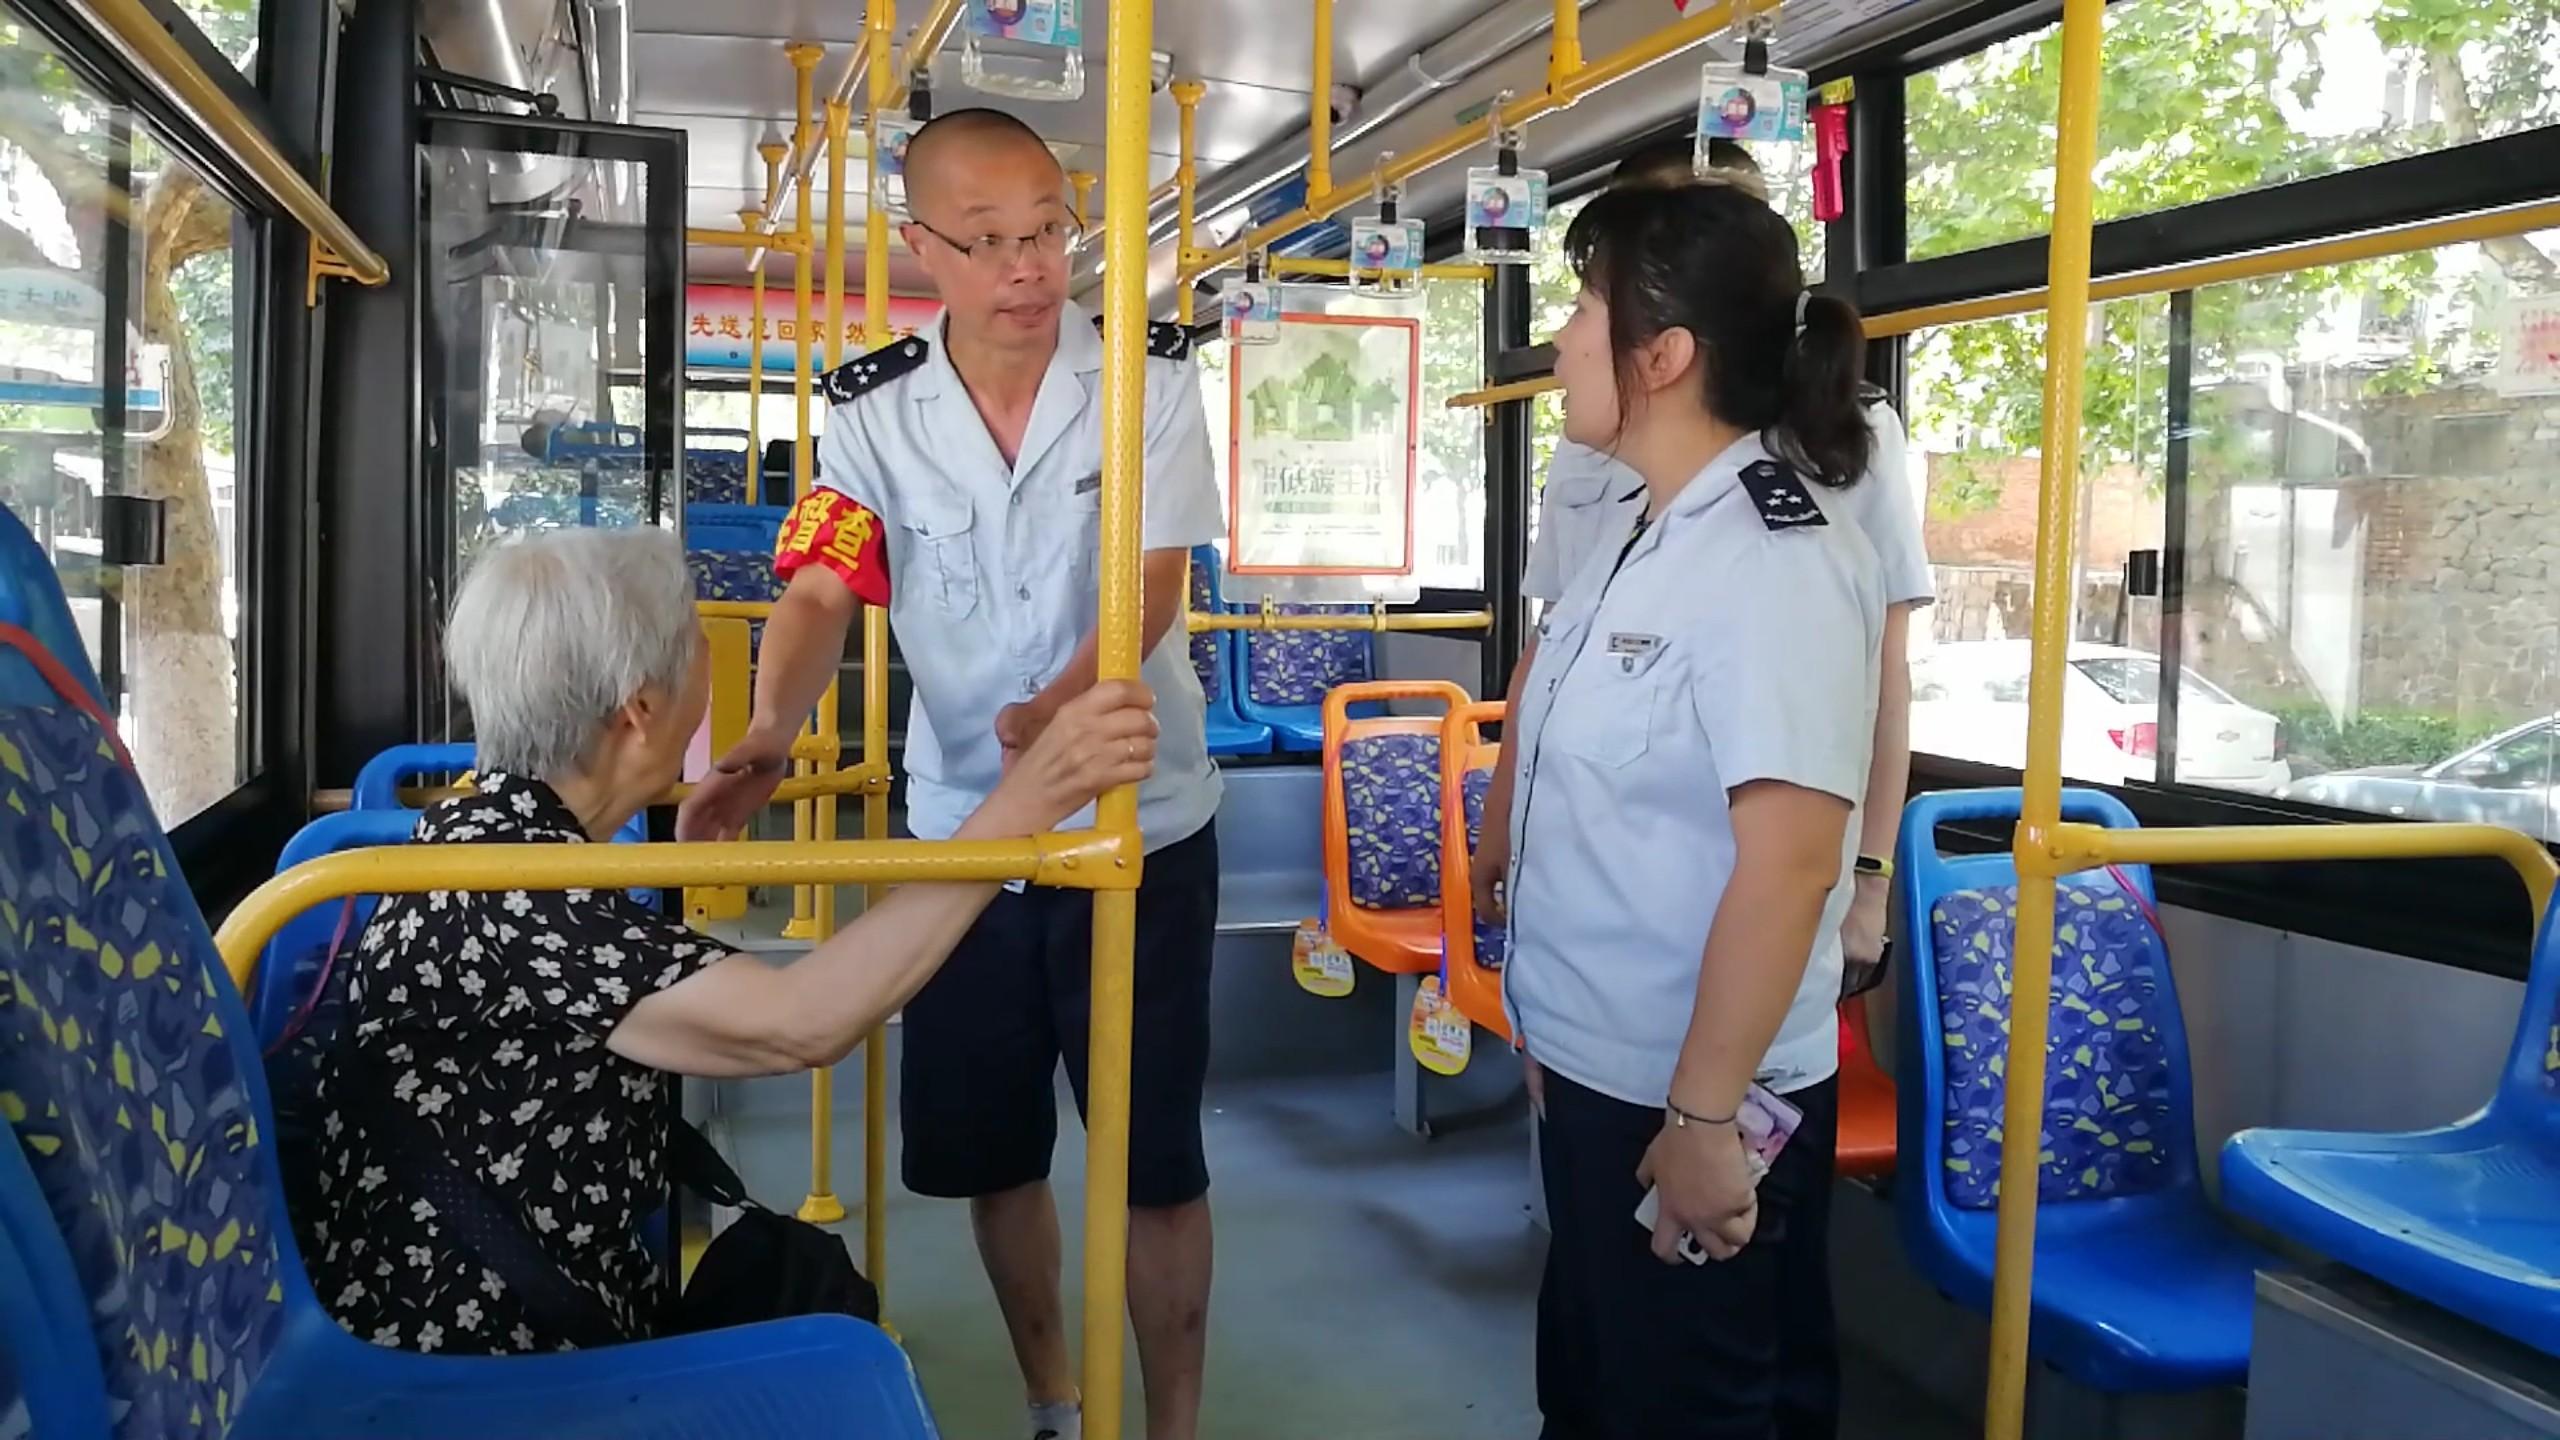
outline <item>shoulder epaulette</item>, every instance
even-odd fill
[[[857,357],[826,373],[819,382],[829,404],[844,404],[920,367],[928,357],[929,345],[922,337],[910,337]]]
[[[1796,472],[1777,461],[1766,459],[1752,463],[1742,471],[1741,484],[1752,500],[1765,526],[1772,531],[1827,525],[1827,519]]]
[[[1861,408],[1868,408],[1887,403],[1890,397],[1882,387],[1867,381],[1861,381],[1857,389],[1857,401]]]
[[[1153,358],[1178,361],[1190,358],[1192,344],[1189,331],[1177,322],[1150,322],[1147,332],[1146,353]],[[1104,317],[1097,314],[1093,319],[1097,332],[1104,330]]]

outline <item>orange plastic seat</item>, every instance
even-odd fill
[[[1451,1004],[1466,1020],[1511,1042],[1504,1006],[1501,970],[1482,963],[1489,958],[1498,967],[1507,938],[1499,924],[1478,928],[1472,904],[1472,858],[1479,842],[1485,796],[1501,752],[1499,745],[1483,740],[1483,725],[1505,719],[1506,706],[1501,702],[1476,702],[1450,710],[1441,727],[1442,880],[1440,909],[1447,960],[1446,983]]]
[[[1463,689],[1447,682],[1395,681],[1338,685],[1327,694],[1323,709],[1323,836],[1327,930],[1342,949],[1382,972],[1397,974],[1437,973],[1442,955],[1440,772],[1440,720],[1438,716],[1350,716],[1348,707],[1366,701],[1426,698],[1453,710],[1469,701]]]
[[[1897,1142],[1896,1094],[1891,1080],[1878,1066],[1869,1043],[1863,994],[1842,1002],[1838,1104],[1839,1114],[1834,1173],[1843,1178],[1874,1178],[1891,1174],[1896,1166]]]

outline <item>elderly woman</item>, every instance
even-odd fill
[[[527,1352],[646,1337],[661,1312],[661,1275],[637,1228],[665,1199],[664,1146],[682,1075],[727,1078],[787,1073],[836,1063],[924,983],[1000,887],[992,883],[907,884],[795,963],[777,966],[737,953],[612,891],[439,893],[389,897],[363,935],[348,981],[346,1030],[320,1072],[319,1215],[310,1229],[316,1286],[343,1326],[382,1345],[438,1352]],[[673,784],[707,706],[707,663],[682,553],[665,533],[569,530],[511,543],[482,559],[463,586],[448,631],[450,673],[476,721],[479,789],[427,812],[418,843],[577,844],[603,841]],[[1153,761],[1155,725],[1143,686],[1104,684],[1066,707],[959,832],[960,839],[1018,838],[1054,827],[1110,787],[1139,781]]]

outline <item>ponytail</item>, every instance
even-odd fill
[[[1780,456],[1819,484],[1838,489],[1854,484],[1868,469],[1875,443],[1861,401],[1865,335],[1856,307],[1842,300],[1805,291],[1798,300],[1798,329],[1787,349],[1781,414],[1771,439]]]

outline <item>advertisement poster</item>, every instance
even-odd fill
[[[2498,338],[2498,360],[2492,376],[2492,387],[2502,394],[2518,396],[2560,394],[2560,295],[2513,296],[2491,312],[2490,324]]]
[[[1285,313],[1275,343],[1233,350],[1230,365],[1231,434],[1229,571],[1238,575],[1409,575],[1412,569],[1421,359],[1421,322],[1405,318]]]
[[[688,285],[685,290],[686,315],[684,364],[688,370],[747,370],[753,314],[752,290],[743,286]],[[889,304],[890,334],[873,341],[863,333],[863,300],[857,292],[845,295],[846,334],[843,353],[847,359],[919,331],[932,322],[940,308],[932,301],[893,296]],[[768,287],[764,320],[764,366],[766,375],[789,375],[796,363],[797,323],[789,287]],[[813,306],[813,324],[821,329],[819,345],[813,352],[813,368],[824,370],[823,307]]]

